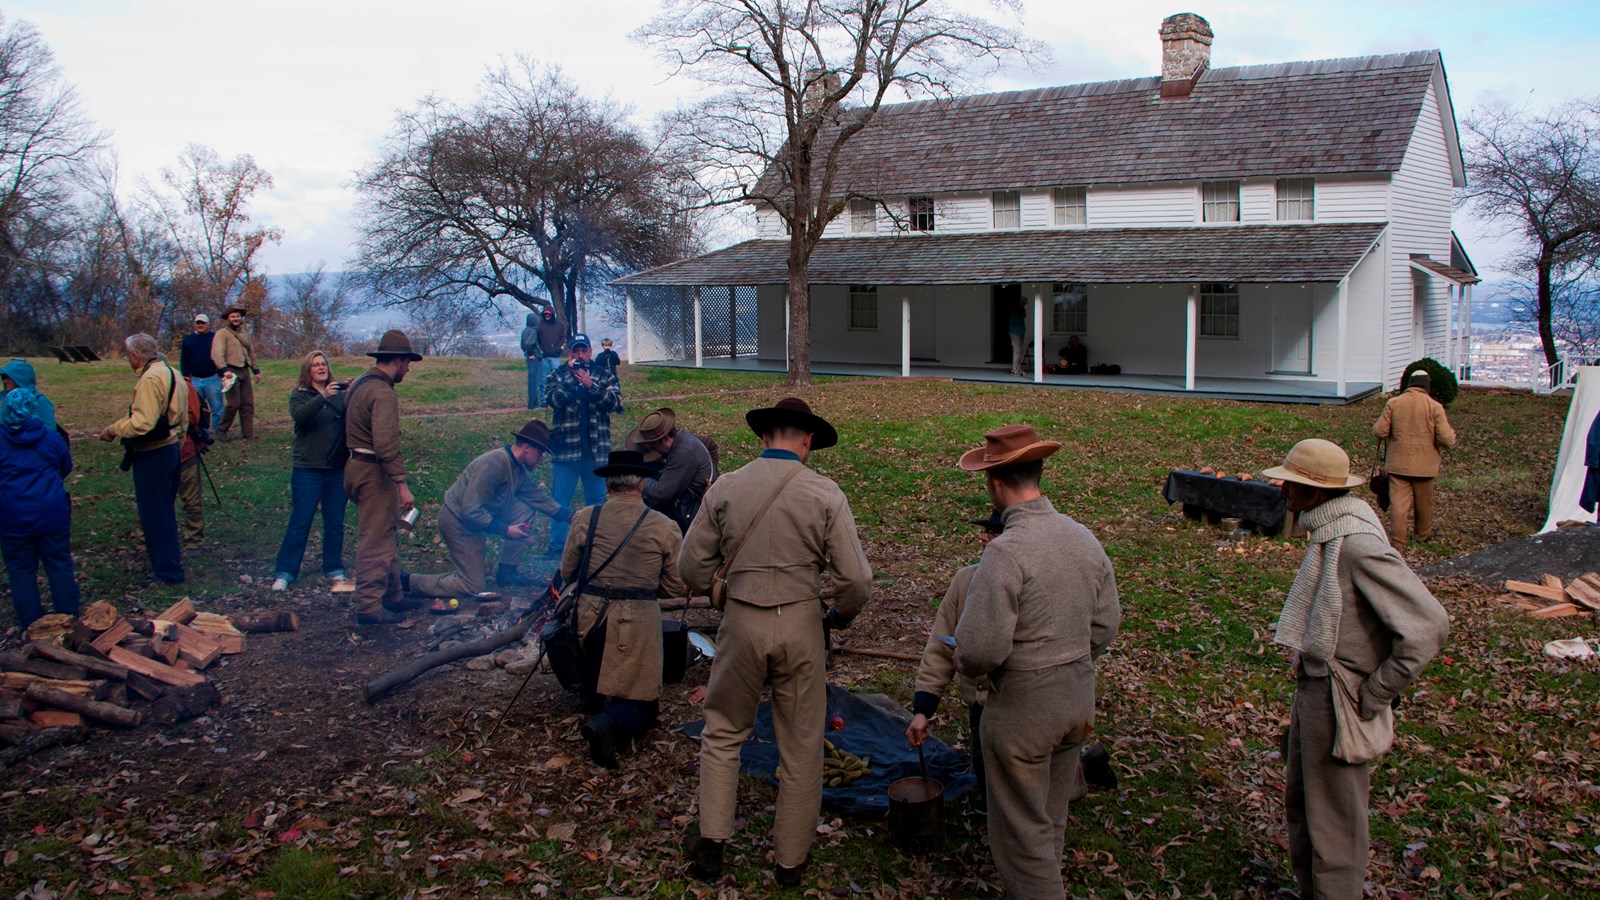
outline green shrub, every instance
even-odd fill
[[[1444,406],[1448,406],[1457,398],[1459,391],[1458,379],[1450,370],[1432,358],[1422,358],[1407,366],[1400,382],[1401,390],[1405,389],[1412,373],[1421,370],[1428,374],[1430,381],[1429,392],[1432,397]]]

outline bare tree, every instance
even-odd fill
[[[1465,156],[1469,187],[1460,192],[1459,201],[1523,239],[1525,252],[1518,265],[1530,275],[1531,292],[1518,306],[1537,326],[1547,363],[1553,365],[1560,359],[1556,329],[1558,297],[1565,282],[1569,301],[1593,300],[1593,291],[1582,291],[1582,278],[1591,273],[1600,253],[1600,100],[1572,101],[1543,113],[1497,102],[1474,111],[1464,122],[1468,139]]]
[[[671,170],[641,134],[626,123],[626,110],[610,102],[588,99],[559,72],[523,58],[489,73],[473,103],[461,107],[430,96],[398,118],[378,161],[359,177],[365,236],[360,246],[359,266],[372,274],[374,291],[394,303],[479,295],[488,308],[493,298],[507,296],[533,311],[550,304],[571,329],[579,286],[602,282],[614,273],[674,258],[683,252],[687,232],[668,196]]]
[[[403,309],[406,325],[406,333],[419,353],[430,355],[482,356],[488,353],[488,346],[482,336],[485,306],[457,294],[441,294],[421,297],[404,305]]]
[[[635,35],[652,46],[671,67],[715,87],[711,96],[676,115],[670,129],[683,140],[676,155],[697,164],[696,179],[706,205],[751,204],[776,212],[788,230],[788,380],[792,385],[810,382],[809,261],[826,227],[857,197],[872,199],[871,186],[840,176],[848,144],[874,123],[885,100],[952,96],[968,86],[968,70],[1044,52],[1013,29],[961,12],[947,0],[669,0],[664,11]],[[997,0],[995,6],[1018,15],[1018,0]]]
[[[266,328],[258,328],[258,333],[278,356],[294,357],[319,349],[339,356],[349,339],[339,324],[356,306],[349,276],[344,273],[327,273],[325,262],[319,262],[313,271],[287,276],[271,302]]]

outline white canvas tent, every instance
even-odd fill
[[[1580,367],[1559,450],[1550,493],[1548,518],[1540,533],[1553,532],[1562,521],[1595,522],[1595,513],[1583,511],[1578,505],[1586,475],[1585,454],[1588,431],[1596,416],[1600,414],[1600,366]]]

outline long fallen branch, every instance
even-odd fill
[[[886,659],[909,662],[920,662],[922,658],[918,655],[891,651],[852,648],[847,646],[837,646],[833,649],[837,652],[866,657]]]
[[[80,726],[50,728],[34,732],[17,745],[0,751],[0,769],[7,768],[36,753],[56,747],[82,743],[88,739],[88,729]]]
[[[373,703],[431,669],[465,658],[481,656],[522,639],[535,622],[543,619],[539,616],[530,615],[517,624],[475,641],[460,644],[430,653],[407,664],[378,676],[365,685],[364,696],[367,703]]]

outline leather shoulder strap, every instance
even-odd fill
[[[780,482],[776,488],[767,499],[745,532],[734,546],[728,557],[722,563],[723,571],[731,571],[731,564],[749,538],[753,533],[777,498],[792,479],[805,467],[805,463],[798,463]]]

